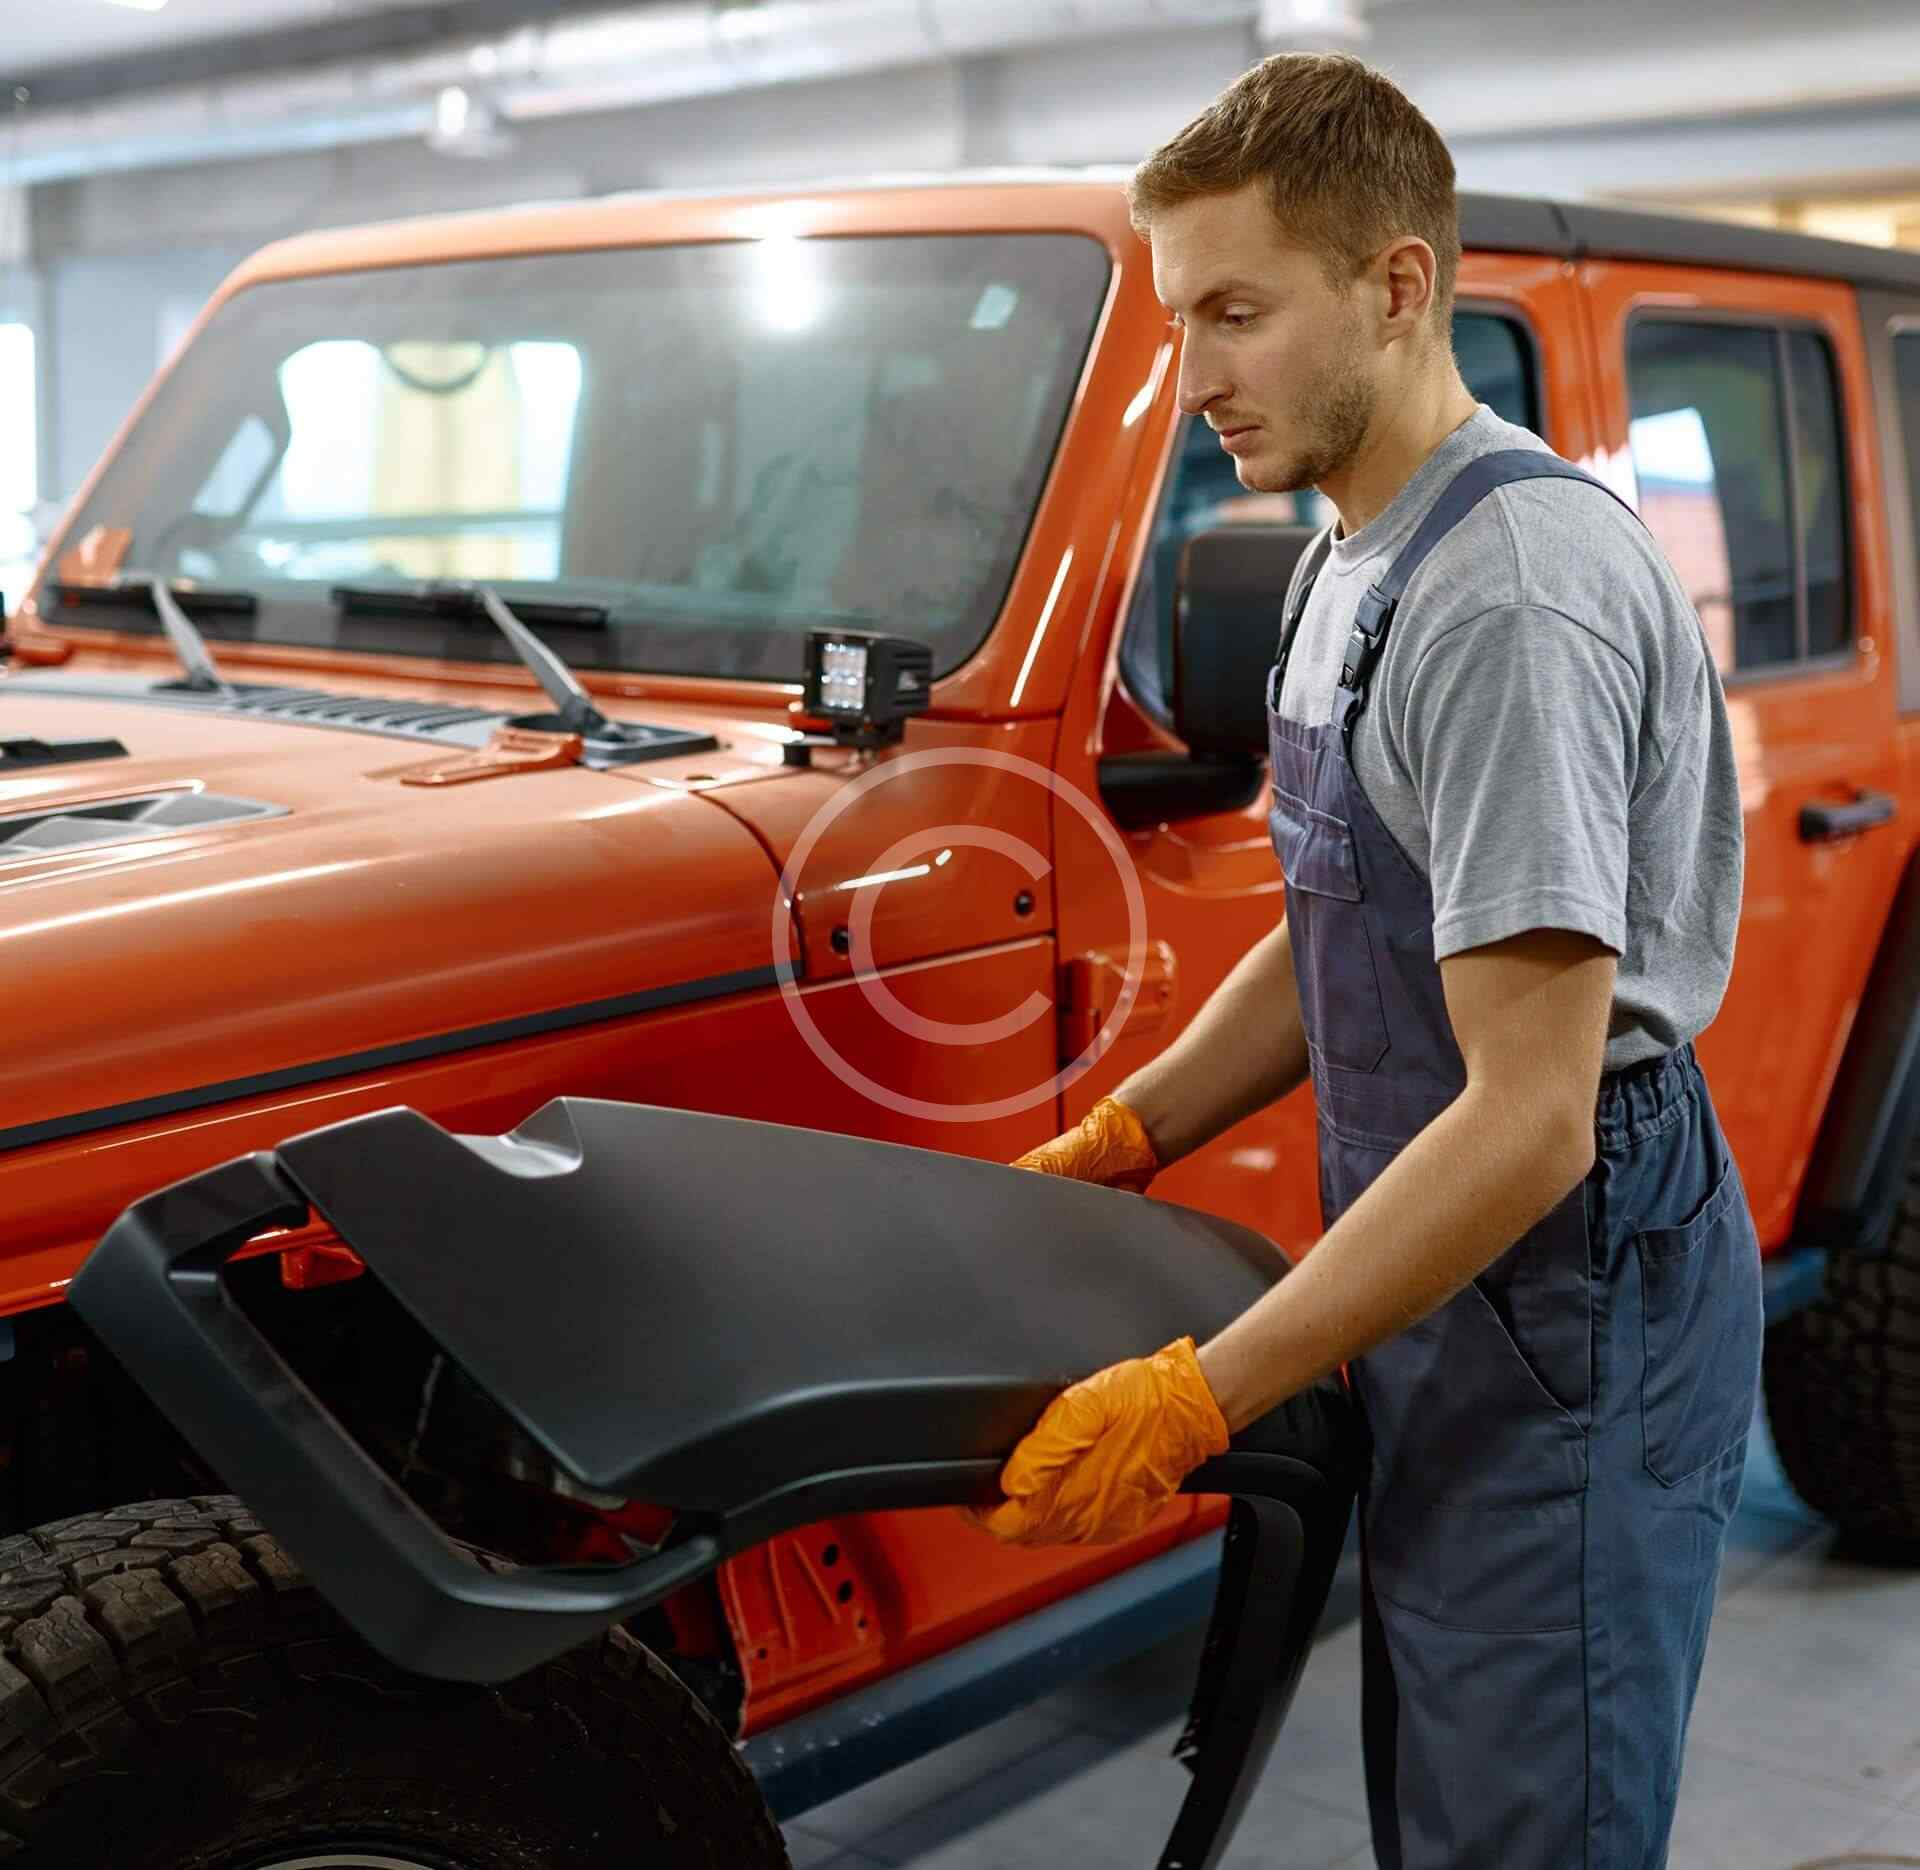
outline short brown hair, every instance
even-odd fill
[[[1331,285],[1347,286],[1372,256],[1396,237],[1411,233],[1426,241],[1437,258],[1433,306],[1436,331],[1446,335],[1461,248],[1453,161],[1438,132],[1395,84],[1359,59],[1345,54],[1279,54],[1252,67],[1136,170],[1129,192],[1133,221],[1144,237],[1154,214],[1200,197],[1232,192],[1256,180],[1264,183],[1284,235],[1320,257]]]

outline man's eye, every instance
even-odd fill
[[[1221,322],[1230,329],[1241,329],[1251,324],[1258,315],[1249,310],[1230,309],[1222,314]]]

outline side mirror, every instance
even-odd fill
[[[1282,626],[1284,601],[1292,572],[1317,529],[1301,525],[1245,523],[1216,528],[1190,537],[1181,554],[1175,593],[1170,694],[1174,729],[1195,757],[1264,757],[1267,750],[1265,686]]]

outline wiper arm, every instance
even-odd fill
[[[233,691],[220,675],[204,638],[180,605],[164,580],[156,576],[148,580],[155,610],[176,656],[187,673],[181,686],[194,692],[230,695]]]
[[[51,587],[63,608],[149,606],[156,616],[186,674],[177,687],[193,692],[226,695],[232,692],[215,665],[204,637],[188,616],[169,583],[155,574],[123,573],[112,582],[99,584],[57,581]],[[251,591],[193,587],[185,595],[200,608],[223,613],[251,615],[258,611],[258,599]]]
[[[600,745],[649,740],[649,734],[606,718],[560,656],[537,637],[489,585],[478,583],[407,588],[349,585],[335,586],[332,596],[343,609],[368,609],[456,616],[483,616],[498,628],[553,702],[557,726]],[[609,614],[605,606],[542,602],[521,606],[524,613],[551,622],[579,622],[587,627],[604,626]]]
[[[550,647],[538,639],[488,585],[474,585],[474,598],[507,639],[547,693],[565,730],[597,742],[624,738],[622,728],[603,714],[566,664]]]

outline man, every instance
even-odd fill
[[[1634,513],[1466,392],[1448,341],[1459,237],[1452,162],[1433,128],[1387,80],[1348,57],[1285,56],[1258,65],[1137,171],[1132,198],[1162,298],[1184,331],[1178,400],[1215,430],[1250,493],[1319,487],[1340,515],[1295,571],[1268,700],[1275,842],[1288,887],[1283,922],[1247,954],[1173,1045],[1022,1166],[1128,1188],[1312,1077],[1325,1235],[1293,1273],[1197,1353],[1190,1338],[1077,1383],[1052,1405],[1007,1465],[988,1529],[1016,1542],[1109,1541],[1144,1527],[1196,1465],[1285,1397],[1346,1364],[1373,1444],[1362,1491],[1364,1746],[1376,1855],[1383,1870],[1648,1870],[1664,1863],[1684,1737],[1757,1392],[1762,1302],[1754,1225],[1690,1042],[1717,1012],[1731,967],[1743,871],[1743,827],[1722,686],[1695,614]]]

